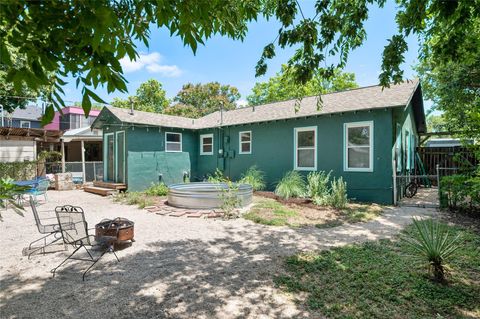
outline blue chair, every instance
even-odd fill
[[[43,195],[46,202],[47,200],[47,191],[50,184],[50,181],[47,179],[39,179],[37,184],[25,193],[27,194],[34,197],[34,202],[37,203],[37,197]]]

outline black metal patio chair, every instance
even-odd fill
[[[51,270],[54,278],[57,269],[70,259],[88,262],[92,263],[84,272],[82,278],[84,282],[87,272],[108,252],[112,252],[115,256],[118,263],[119,261],[118,257],[114,252],[112,243],[117,240],[117,236],[103,236],[96,242],[94,237],[88,233],[88,225],[85,219],[83,208],[69,205],[57,207],[55,210],[62,238],[65,244],[73,246],[75,249],[71,254],[56,267]],[[95,259],[90,248],[90,250],[86,247],[101,247],[101,254]],[[88,258],[73,257],[82,248],[86,251]]]
[[[38,231],[39,233],[45,235],[38,239],[31,242],[28,247],[24,249],[24,254],[28,256],[28,260],[34,253],[42,253],[44,256],[46,253],[46,248],[52,245],[61,240],[60,227],[58,223],[56,217],[40,219],[37,209],[35,200],[33,196],[29,196],[29,201]],[[64,243],[64,248],[66,251],[66,246]],[[47,223],[43,222],[47,221]],[[37,244],[42,243],[39,245]]]

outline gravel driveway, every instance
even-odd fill
[[[113,203],[106,198],[76,190],[60,192],[49,192],[49,201],[38,208],[42,217],[54,217],[53,208],[64,203],[83,207],[90,227],[102,219],[122,216],[135,221],[135,244],[117,252],[121,262],[117,263],[111,253],[105,256],[82,283],[81,272],[90,264],[71,261],[61,268],[55,278],[51,278],[50,270],[66,257],[67,252],[63,251],[43,256],[34,256],[30,261],[22,253],[22,249],[31,241],[39,237],[30,208],[26,208],[25,217],[18,216],[10,210],[2,213],[4,221],[0,223],[1,244],[0,275],[0,318],[275,318],[308,317],[284,294],[273,287],[272,276],[281,264],[284,257],[300,251],[322,249],[351,243],[390,237],[400,231],[410,221],[412,216],[425,216],[435,214],[434,210],[415,208],[391,208],[378,219],[363,224],[347,225],[328,229],[273,227],[258,225],[242,219],[227,221],[208,219],[160,216],[134,207]]]

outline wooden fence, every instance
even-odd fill
[[[474,167],[480,163],[479,159],[475,157],[475,154],[471,148],[458,146],[456,147],[418,147],[417,151],[423,163],[427,175],[437,175],[436,168],[438,164],[441,168]]]

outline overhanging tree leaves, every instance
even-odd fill
[[[304,84],[297,82],[293,74],[287,66],[283,65],[281,71],[269,79],[265,82],[257,82],[253,88],[251,93],[247,98],[249,105],[257,105],[290,99],[301,98],[305,96],[318,95],[326,93],[344,90],[358,87],[355,81],[355,75],[352,73],[346,73],[342,72],[338,69],[334,71],[333,77],[327,80],[322,77],[319,73],[314,73],[313,78]]]
[[[223,85],[217,82],[211,82],[203,84],[197,83],[199,84],[186,83],[173,99],[177,103],[167,108],[164,113],[172,115],[179,115],[194,118],[198,118],[216,111],[219,111],[221,107],[224,110],[231,110],[236,108],[236,102],[241,96],[237,88],[229,85]]]
[[[44,1],[11,0],[0,2],[0,62],[8,67],[8,79],[18,88],[24,84],[34,90],[43,85],[52,84],[55,89],[49,97],[57,109],[63,105],[62,88],[65,76],[73,76],[83,93],[83,107],[88,115],[92,100],[102,102],[92,91],[100,85],[106,85],[108,92],[127,90],[119,60],[126,56],[134,60],[138,55],[134,41],[140,41],[147,45],[149,41],[149,28],[153,25],[170,30],[171,34],[180,37],[195,53],[197,46],[213,35],[218,34],[241,40],[246,36],[248,22],[262,15],[280,20],[281,26],[276,39],[266,45],[256,67],[256,75],[263,75],[267,70],[267,61],[275,56],[276,48],[297,47],[296,51],[287,63],[298,83],[306,84],[317,72],[325,79],[332,78],[336,69],[345,67],[350,52],[363,44],[367,36],[364,25],[370,6],[383,6],[387,0],[345,0],[339,1],[319,0],[315,1],[315,12],[310,16],[304,14],[298,0],[238,0],[182,1],[172,0],[158,1],[150,0]],[[461,63],[465,40],[468,36],[473,22],[480,15],[480,0],[396,0],[398,9],[396,17],[398,32],[387,43],[383,53],[382,72],[379,78],[382,85],[388,86],[390,82],[399,82],[403,76],[401,67],[407,47],[405,37],[414,34],[420,39],[421,56],[427,52],[441,62]],[[10,58],[11,50],[18,50],[28,63],[22,67],[15,67]],[[46,76],[49,71],[57,75],[53,80]],[[47,121],[54,113],[47,111]]]

